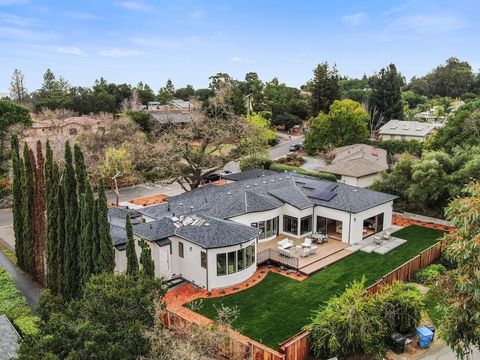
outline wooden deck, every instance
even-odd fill
[[[285,262],[282,263],[283,265],[296,268],[300,272],[306,275],[310,275],[343,258],[351,254],[351,251],[345,250],[349,245],[333,239],[329,238],[326,243],[320,244],[316,244],[317,248],[317,253],[306,257],[302,257],[295,252],[293,252],[294,257],[295,257],[292,263],[291,258],[287,258],[282,256],[279,259],[285,258]],[[298,239],[286,236],[287,235],[278,235],[275,239],[257,244],[257,253],[268,249],[277,250],[277,242],[286,238],[288,238],[293,241],[295,246],[297,246],[304,242],[305,237]],[[291,264],[295,264],[297,266],[291,266]]]

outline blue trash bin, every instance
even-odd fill
[[[417,335],[419,340],[418,343],[420,348],[429,348],[434,336],[433,332],[428,328],[428,327],[424,326],[422,327],[418,327],[416,330]]]

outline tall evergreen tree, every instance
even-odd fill
[[[46,235],[45,212],[46,201],[45,194],[45,165],[41,142],[38,139],[36,147],[36,166],[34,174],[35,176],[34,209],[34,264],[35,268],[34,275],[38,282],[44,285],[46,284],[46,263],[45,259],[46,253]]]
[[[93,214],[94,202],[93,193],[89,183],[87,181],[84,194],[82,195],[81,206],[81,221],[80,246],[80,273],[82,286],[85,285],[88,279],[94,270],[93,259]]]
[[[57,186],[55,198],[57,222],[56,233],[57,238],[56,243],[56,251],[55,255],[56,261],[54,267],[55,272],[53,281],[55,282],[53,288],[57,294],[61,294],[65,296],[64,280],[65,274],[65,251],[66,247],[65,244],[66,240],[65,235],[65,221],[66,213],[64,193],[64,180],[59,177],[58,188]],[[60,173],[57,166],[58,175]]]
[[[100,247],[99,225],[98,212],[98,198],[94,200],[92,212],[92,256],[93,272],[96,274],[100,273],[99,265]]]
[[[404,84],[404,78],[397,70],[395,64],[391,64],[386,68],[382,68],[378,74],[376,74],[369,79],[369,85],[371,89],[371,93],[368,99],[368,109],[372,118],[376,118],[380,120],[380,123],[387,122],[392,119],[403,119],[403,105],[401,97],[401,88]]]
[[[33,151],[31,151],[25,142],[24,149],[24,160],[22,188],[23,194],[22,198],[23,206],[22,215],[23,213],[23,258],[24,268],[28,273],[33,274],[34,266],[34,256],[33,252],[34,242],[34,228],[33,223],[34,217],[34,209],[33,205],[34,201],[34,193],[35,189],[33,169],[35,165],[35,161]]]
[[[142,266],[142,272],[144,276],[152,278],[155,276],[155,272],[154,263],[151,254],[151,250],[149,245],[142,241],[141,244],[141,249],[142,247],[140,258],[140,263]]]
[[[47,142],[46,155],[46,163],[47,197],[47,286],[51,289],[54,294],[58,294],[59,290],[58,286],[59,280],[59,275],[58,273],[59,267],[58,263],[59,259],[58,249],[60,240],[58,237],[58,213],[59,207],[58,200],[59,176],[58,164],[53,163],[52,150]],[[62,223],[62,228],[65,226]]]
[[[102,178],[99,183],[99,190],[97,211],[99,238],[99,244],[98,271],[101,272],[113,273],[115,266],[114,252],[110,232],[110,226],[108,220],[108,208],[104,182]]]
[[[312,82],[312,97],[311,95],[312,106],[315,116],[321,112],[328,113],[331,105],[334,101],[341,98],[341,91],[339,83],[339,77],[337,69],[335,65],[330,69],[327,61],[317,65],[313,72],[314,76]]]
[[[135,250],[135,243],[133,235],[133,231],[131,222],[129,214],[126,218],[126,234],[127,238],[126,249],[127,267],[126,271],[127,275],[136,276],[139,270],[139,268],[136,251]]]
[[[17,263],[21,268],[25,267],[23,252],[23,200],[23,193],[22,191],[23,187],[22,183],[23,163],[22,159],[20,155],[19,144],[17,136],[14,134],[11,139],[13,180],[12,184],[13,202],[12,206],[13,218],[13,226],[15,238],[15,252],[17,259]]]
[[[87,185],[88,181],[88,177],[86,168],[84,160],[84,156],[78,144],[74,144],[74,149],[75,171],[77,182],[78,192],[79,198],[86,190]]]
[[[65,145],[65,159],[64,182],[65,218],[65,245],[64,294],[67,299],[76,298],[79,294],[80,279],[79,274],[79,249],[78,244],[79,226],[77,192],[77,186],[73,163],[71,148],[68,140]]]

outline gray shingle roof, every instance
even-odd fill
[[[160,240],[166,238],[175,234],[175,227],[172,220],[166,217],[158,220],[150,222],[137,225],[133,227],[133,233],[147,240],[152,241]]]
[[[128,213],[129,216],[130,214],[130,218],[134,218],[140,216],[141,214],[136,211],[137,210],[126,208],[128,207],[120,206],[118,207],[113,207],[108,209],[108,216],[113,218],[126,219]]]
[[[9,320],[6,315],[1,315],[0,318],[0,360],[6,360],[13,359],[17,357],[17,352],[19,345],[20,336]]]
[[[278,174],[277,172],[271,170],[257,169],[252,169],[250,170],[244,171],[226,175],[222,176],[223,179],[226,179],[232,181],[238,181],[247,180],[264,176],[268,176]]]
[[[422,137],[426,136],[440,126],[439,124],[431,123],[427,123],[414,121],[398,120],[391,120],[380,128],[379,133],[383,135],[400,135]]]

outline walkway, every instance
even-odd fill
[[[42,289],[37,283],[33,281],[29,275],[25,273],[16,266],[4,253],[0,251],[0,267],[4,268],[10,275],[16,287],[23,295],[25,297],[28,304],[33,310],[37,307],[38,301],[39,296]]]

